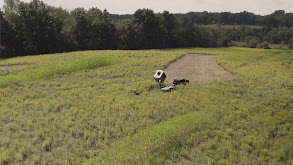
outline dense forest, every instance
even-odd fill
[[[167,11],[156,14],[151,9],[139,9],[132,15],[119,15],[111,14],[106,10],[102,11],[97,8],[92,8],[88,10],[80,7],[70,11],[57,7],[50,6],[39,0],[33,0],[29,3],[22,2],[19,0],[4,0],[3,11],[0,11],[1,27],[1,43],[0,48],[1,54],[0,58],[8,58],[18,56],[62,52],[66,52],[78,50],[119,49],[144,49],[167,48],[190,47],[210,47],[233,46],[232,41],[237,41],[246,42],[248,47],[258,47],[269,48],[268,43],[288,45],[292,50],[293,36],[293,13],[286,13],[282,10],[276,11],[270,15],[262,16],[247,12],[233,13],[225,12],[219,13],[197,12],[192,12],[185,14],[172,14]],[[225,28],[226,25],[231,25],[231,28]]]
[[[292,27],[293,23],[292,17],[293,13],[287,13],[286,14],[284,10],[278,10],[273,13],[274,14],[264,16],[260,15],[256,15],[252,13],[246,11],[238,13],[223,12],[221,13],[211,13],[206,11],[204,12],[191,12],[184,14],[173,14],[175,17],[181,19],[184,23],[191,22],[193,23],[206,25],[213,24],[239,25],[258,25],[260,26],[267,25],[270,27],[276,27],[274,28],[281,26]],[[111,19],[115,21],[117,21],[125,19],[130,19],[134,17],[134,15],[129,15],[131,14],[124,15],[110,14]]]

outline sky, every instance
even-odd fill
[[[53,6],[60,7],[71,10],[79,7],[83,7],[87,9],[92,7],[96,7],[102,10],[106,9],[112,14],[132,14],[138,9],[146,8],[151,9],[156,13],[161,13],[166,10],[172,13],[185,13],[193,11],[194,12],[201,12],[205,11],[212,12],[225,12],[225,11],[234,13],[246,11],[262,15],[267,15],[272,13],[276,10],[285,10],[286,13],[293,13],[293,0],[42,0],[47,4]],[[4,0],[0,0],[1,9],[3,5]],[[30,0],[20,0],[26,2],[30,2]]]

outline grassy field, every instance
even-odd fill
[[[29,69],[25,71],[15,74],[11,74],[3,76],[0,76],[0,87],[3,87],[8,86],[12,84],[19,85],[17,84],[23,83],[27,81],[35,81],[46,80],[50,78],[58,75],[62,75],[86,69],[92,69],[109,65],[117,63],[122,60],[122,59],[118,57],[104,56],[97,56],[95,57],[85,58],[78,60],[73,60],[56,64],[54,64],[38,68],[33,69]],[[8,65],[6,65],[6,70],[17,71],[12,67]]]
[[[293,164],[293,122],[292,118],[293,108],[293,58],[292,51],[280,50],[269,50],[238,48],[216,48],[212,49],[196,48],[177,49],[134,51],[91,51],[24,57],[4,60],[0,60],[0,86],[0,164]],[[234,74],[234,79],[227,81],[216,81],[203,84],[187,84],[170,93],[160,93],[158,85],[153,79],[153,75],[157,69],[163,69],[170,63],[188,53],[219,54],[217,60],[220,65]],[[138,96],[130,94],[131,88],[136,88],[142,93]]]

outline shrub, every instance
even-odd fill
[[[289,43],[288,48],[289,49],[293,49],[293,43]]]
[[[248,47],[251,48],[256,48],[258,44],[259,43],[257,39],[251,39],[248,44]]]
[[[226,47],[231,46],[232,43],[229,37],[226,36],[222,38],[218,41],[218,45],[221,46]]]
[[[272,49],[269,47],[269,43],[267,41],[263,41],[265,42],[260,43],[258,47],[261,48],[268,49]]]

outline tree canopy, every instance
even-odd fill
[[[50,6],[39,0],[33,0],[28,3],[22,2],[19,0],[4,0],[3,13],[1,10],[1,58],[29,55],[81,50],[114,49],[143,49],[166,48],[189,47],[207,47],[230,46],[232,40],[237,41],[245,41],[247,37],[251,36],[256,38],[260,42],[266,41],[270,43],[283,43],[288,44],[293,42],[292,36],[293,14],[280,10],[276,11],[270,15],[266,16],[256,15],[246,11],[238,13],[223,12],[221,13],[197,12],[192,12],[185,14],[172,14],[167,11],[156,14],[150,9],[139,9],[132,15],[115,15],[111,14],[106,10],[102,11],[97,8],[92,8],[88,10],[80,7],[70,11]],[[242,26],[239,28],[222,28],[221,25],[262,25],[264,28],[255,29],[248,26]],[[203,25],[212,25],[210,26],[201,26]]]

